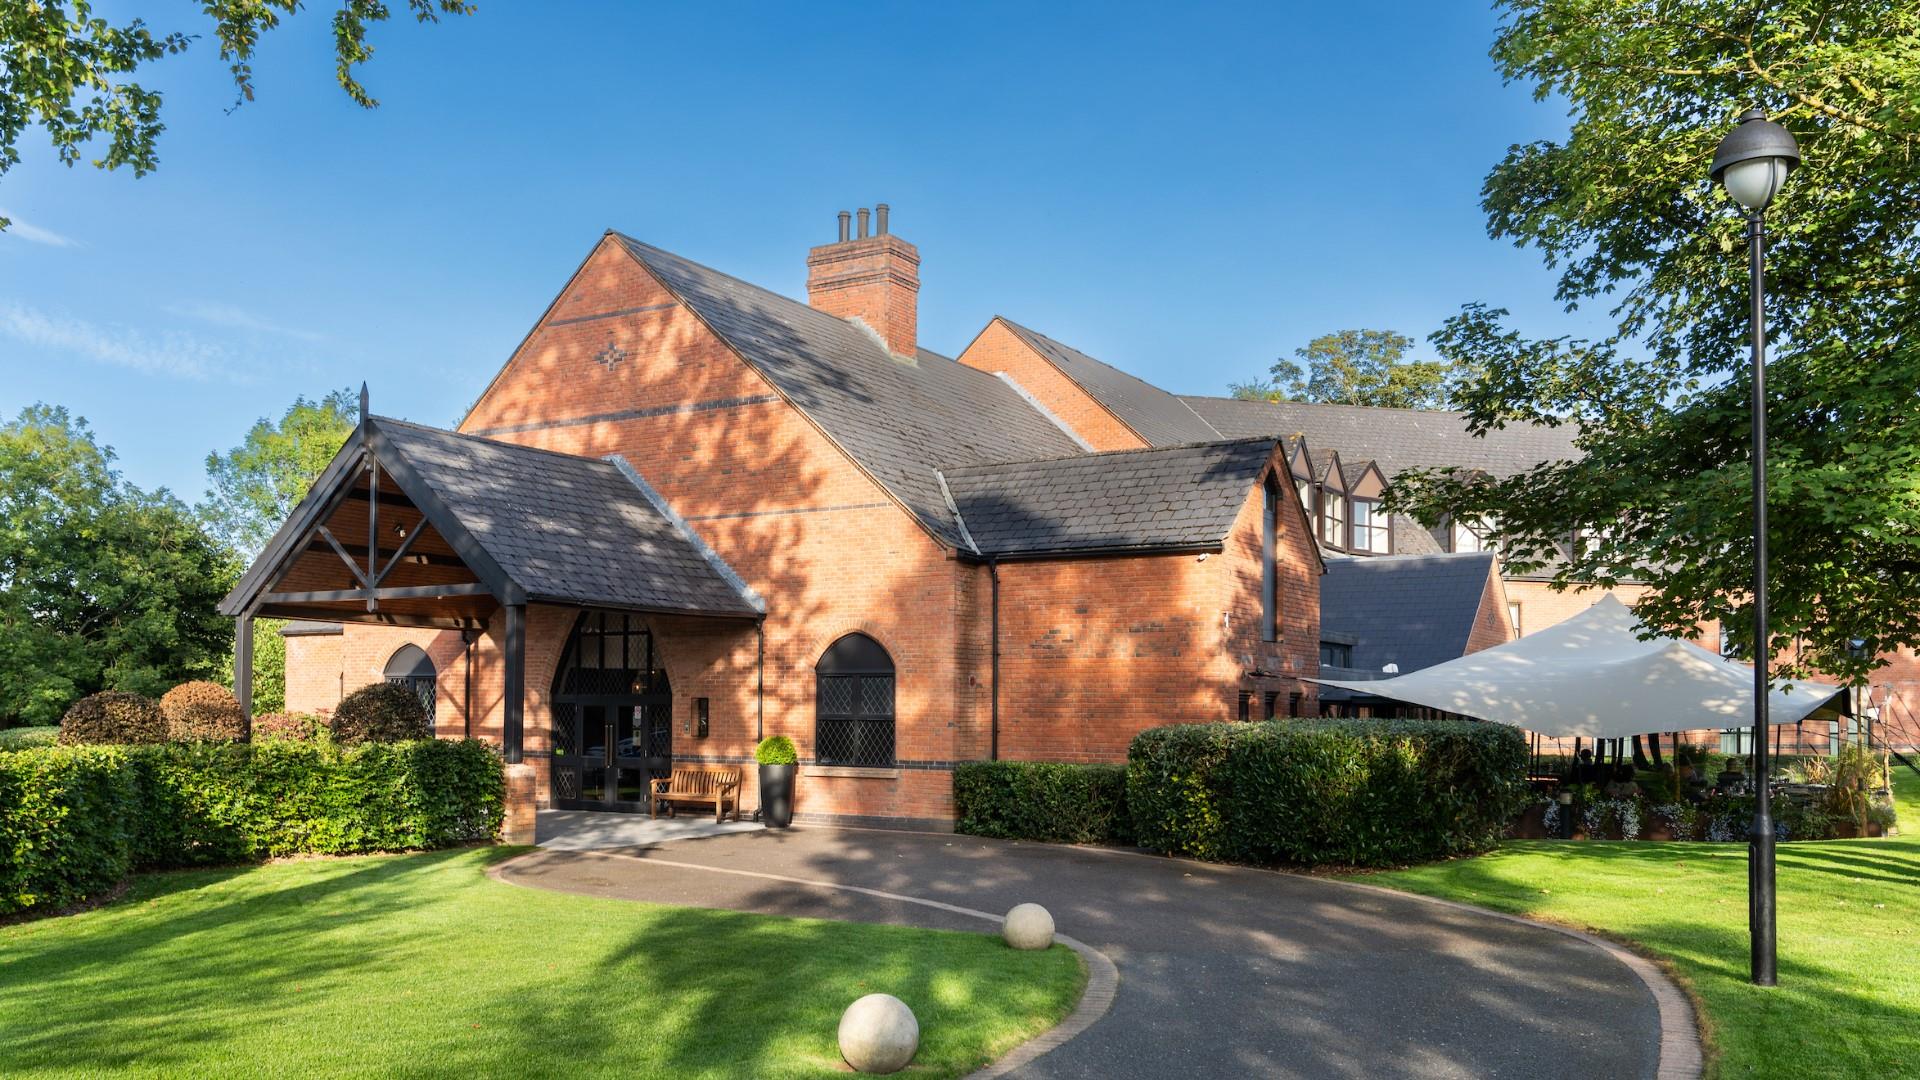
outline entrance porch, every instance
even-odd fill
[[[596,460],[468,436],[370,415],[363,388],[362,422],[221,606],[236,623],[236,692],[243,706],[250,702],[253,622],[265,617],[347,624],[348,644],[368,652],[411,645],[442,658],[441,702],[459,692],[458,719],[440,709],[440,733],[490,738],[509,765],[509,797],[529,804],[509,821],[524,819],[529,834],[535,790],[550,790],[561,805],[644,810],[646,782],[672,768],[678,723],[685,738],[707,722],[705,697],[676,706],[655,624],[686,627],[685,637],[756,659],[765,604],[619,457]]]

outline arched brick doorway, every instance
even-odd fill
[[[557,808],[637,812],[647,809],[650,781],[670,775],[673,753],[672,696],[665,668],[660,665],[652,634],[639,616],[620,611],[584,611],[572,628],[557,668],[552,693],[552,801]]]

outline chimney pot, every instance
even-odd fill
[[[880,243],[852,243],[848,235],[850,219],[856,215],[839,211],[839,241],[810,248],[807,259],[807,295],[810,306],[840,319],[857,318],[878,335],[890,353],[904,358],[917,355],[917,302],[920,256],[916,247],[889,233],[889,206],[877,203],[873,209],[857,209],[857,236],[851,239],[868,240],[870,225],[877,224]]]

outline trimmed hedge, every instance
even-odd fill
[[[210,681],[194,681],[181,684],[166,692],[159,701],[159,708],[166,721],[168,738],[177,742],[238,742],[248,738],[246,718],[231,689]]]
[[[957,833],[1047,842],[1132,845],[1134,831],[1127,804],[1127,769],[1118,765],[1003,761],[963,763],[955,767],[953,781]]]
[[[143,695],[117,691],[104,691],[87,696],[74,703],[62,718],[58,742],[64,745],[162,743],[167,739],[167,723],[157,704]]]
[[[1139,845],[1150,850],[1205,859],[1256,864],[1391,866],[1485,850],[1498,839],[1526,802],[1527,743],[1517,730],[1500,724],[1455,721],[1328,719],[1168,726],[1140,733],[1130,745],[1127,794]]]
[[[324,722],[318,716],[304,713],[273,712],[254,717],[251,736],[255,742],[286,741],[309,741],[317,738],[324,727]]]
[[[343,854],[435,848],[496,839],[501,823],[505,784],[500,757],[480,741],[423,740],[345,748],[322,743],[190,744],[120,747],[52,747],[0,755],[0,915],[26,909],[65,907],[111,887],[132,871],[236,862],[306,853]]]
[[[383,682],[363,686],[341,700],[328,723],[334,740],[344,745],[401,741],[433,738],[433,732],[427,711],[414,690],[404,685]]]

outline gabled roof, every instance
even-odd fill
[[[1329,449],[1311,451],[1308,459],[1315,482],[1344,493],[1347,488],[1343,469],[1338,451]]]
[[[1345,457],[1376,460],[1389,480],[1410,468],[1457,466],[1482,469],[1496,478],[1512,475],[1545,462],[1570,459],[1579,456],[1573,445],[1574,428],[1516,424],[1475,437],[1467,431],[1464,413],[1295,402],[1256,401],[1188,395],[1182,399],[1226,437],[1303,434],[1316,448],[1339,449]]]
[[[1151,446],[1170,446],[1195,442],[1216,441],[1225,437],[1177,396],[1062,343],[998,315],[996,319],[1033,348]]]
[[[1331,640],[1352,640],[1352,669],[1379,672],[1387,663],[1397,664],[1401,674],[1427,667],[1464,655],[1496,559],[1493,553],[1474,553],[1327,559],[1327,572],[1320,580],[1322,633]]]
[[[965,546],[935,473],[941,468],[1015,459],[1072,455],[1082,448],[1000,379],[924,349],[914,358],[893,357],[872,330],[615,232],[624,248],[784,396],[946,545]]]
[[[376,415],[365,420],[220,607],[235,615],[258,603],[304,557],[321,573],[348,574],[330,551],[310,552],[314,530],[328,522],[344,491],[359,481],[361,454],[370,452],[410,513],[417,512],[448,545],[450,554],[479,577],[497,602],[549,602],[655,611],[757,617],[765,606],[724,563],[623,471],[620,464],[459,434]],[[318,602],[357,605],[357,598],[340,597]],[[364,534],[347,541],[366,545]],[[398,541],[380,536],[382,547]]]
[[[1059,553],[1220,548],[1250,489],[1272,456],[1276,439],[1262,438],[1088,454],[1054,459],[964,467],[945,473],[955,506],[980,554],[1011,557]]]
[[[460,434],[381,417],[374,423],[384,442],[409,464],[505,573],[534,600],[653,610],[756,615],[764,608],[735,576],[632,481],[616,463]]]
[[[1369,459],[1349,462],[1343,461],[1341,465],[1341,475],[1346,488],[1350,491],[1358,487],[1369,472],[1379,474],[1384,482],[1384,473],[1375,461]]]

